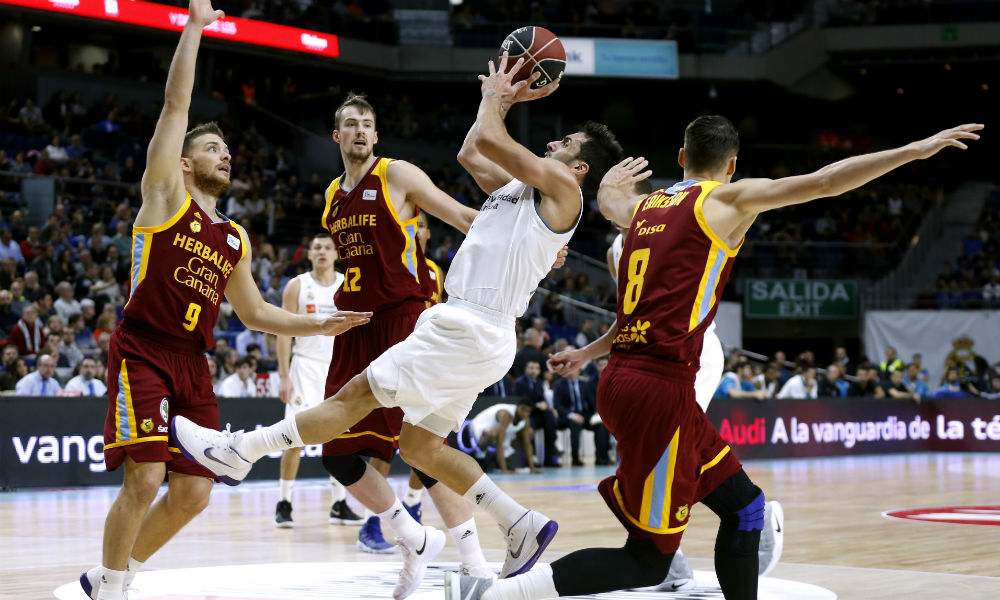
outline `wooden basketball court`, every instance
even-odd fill
[[[888,519],[881,514],[888,510],[919,507],[978,506],[983,521],[1000,525],[1000,454],[943,453],[757,461],[747,462],[747,471],[771,498],[783,502],[786,534],[782,560],[770,577],[809,583],[831,590],[841,599],[883,598],[988,600],[1000,597],[1000,527]],[[358,527],[328,525],[329,491],[325,481],[304,479],[295,486],[295,529],[277,530],[272,521],[278,491],[276,482],[247,483],[235,489],[217,485],[209,508],[146,565],[151,570],[265,563],[284,563],[400,561],[399,557],[364,554],[354,548]],[[118,489],[102,487],[0,493],[0,598],[34,599],[51,598],[56,587],[74,581],[83,570],[99,563],[104,516]],[[544,475],[495,476],[497,481],[525,505],[540,509],[560,523],[560,531],[542,560],[551,560],[580,547],[621,545],[625,534],[591,486],[612,472],[612,467],[587,467],[548,469]],[[710,570],[717,519],[706,507],[696,506],[682,548],[696,570]],[[487,513],[475,514],[488,561],[503,561],[503,540]],[[430,525],[444,525],[424,494],[424,521]],[[438,560],[458,561],[451,540]],[[393,484],[401,492],[406,480],[394,477]],[[337,589],[330,589],[325,597],[338,598]]]

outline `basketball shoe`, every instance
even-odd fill
[[[554,537],[558,529],[558,523],[535,511],[529,510],[517,520],[509,530],[500,527],[507,539],[507,551],[505,561],[500,573],[500,578],[506,578],[526,572],[531,568]]]
[[[380,524],[380,520],[378,516],[371,516],[364,524],[359,532],[358,539],[356,544],[360,551],[377,554],[391,554],[395,552],[396,547],[385,540],[383,536]]]
[[[275,526],[279,528],[293,528],[294,526],[293,520],[291,515],[292,511],[292,506],[290,502],[286,500],[280,500],[277,504],[275,514]]]
[[[496,579],[475,577],[454,571],[445,571],[445,600],[479,600],[482,596],[494,583]]]
[[[183,455],[206,468],[218,477],[220,481],[231,486],[239,485],[249,472],[253,464],[239,455],[233,448],[243,435],[243,431],[232,432],[228,423],[224,431],[217,431],[199,426],[183,416],[173,417],[171,424],[171,433]]]
[[[759,549],[759,576],[763,577],[771,572],[779,562],[783,549],[784,523],[783,509],[779,501],[770,501],[765,504],[764,519],[764,526],[761,533]]]
[[[393,600],[402,600],[410,595],[420,584],[424,576],[428,563],[436,557],[444,547],[446,538],[445,533],[433,527],[423,526],[424,532],[423,543],[420,548],[412,547],[402,538],[396,538],[396,542],[403,555],[403,567],[393,591]]]
[[[422,518],[421,501],[411,506],[403,502],[403,506],[411,516],[418,524],[422,523]]]
[[[361,516],[353,512],[345,500],[339,500],[332,504],[329,515],[329,524],[355,525],[364,523],[365,519]]]

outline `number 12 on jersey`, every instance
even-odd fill
[[[628,280],[623,300],[623,312],[627,315],[632,313],[635,309],[641,296],[644,282],[644,276],[649,264],[650,248],[635,249],[629,256],[628,267]]]
[[[342,291],[347,292],[357,292],[361,291],[361,287],[359,281],[361,273],[360,272],[360,268],[356,267],[351,267],[346,270]]]

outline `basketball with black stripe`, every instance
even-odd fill
[[[512,65],[520,58],[524,57],[525,63],[513,77],[515,83],[529,78],[533,72],[537,71],[541,73],[540,77],[532,84],[532,88],[540,88],[560,78],[565,70],[566,62],[566,54],[562,43],[552,32],[542,27],[526,26],[513,31],[506,37],[501,46],[501,55],[506,51],[509,57],[507,65]]]

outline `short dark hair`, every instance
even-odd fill
[[[217,135],[221,138],[225,139],[224,135],[221,129],[215,121],[212,121],[198,125],[186,133],[184,139],[182,147],[182,156],[188,156],[191,146],[196,139],[202,135],[211,134]]]
[[[633,184],[633,189],[636,194],[648,195],[653,192],[653,186],[649,179],[644,179]]]
[[[599,186],[600,182],[609,169],[624,158],[623,148],[612,131],[605,125],[591,121],[588,121],[578,128],[588,139],[581,144],[581,148],[576,158],[586,163],[589,169],[581,185],[583,193],[595,193]]]
[[[353,106],[363,113],[371,113],[373,120],[375,119],[375,112],[374,108],[367,99],[364,94],[357,94],[351,91],[341,105],[335,110],[335,128],[339,129],[342,117],[345,110],[349,107]]]
[[[724,166],[727,161],[739,152],[739,136],[734,125],[727,119],[719,115],[702,115],[691,122],[685,129],[684,140],[685,167],[691,171],[714,171]]]
[[[237,369],[242,366],[246,365],[252,368],[254,362],[250,356],[245,356],[240,358],[236,361],[234,365]]]
[[[310,246],[312,242],[318,239],[324,240],[328,239],[332,241],[333,239],[332,235],[327,231],[319,231],[310,237]]]
[[[261,349],[260,345],[256,343],[249,343],[246,347],[246,351],[248,355],[253,352],[256,351],[260,351]]]

